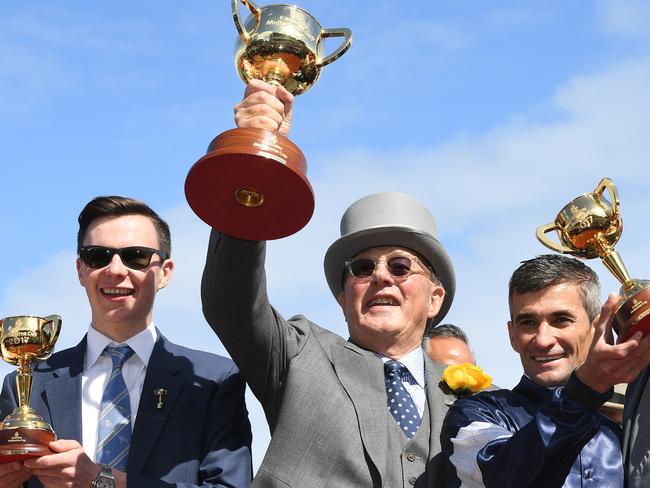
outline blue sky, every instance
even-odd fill
[[[601,177],[610,176],[619,188],[625,229],[618,248],[633,276],[650,278],[647,251],[650,136],[650,5],[640,0],[561,2],[452,0],[427,2],[303,0],[298,5],[312,13],[324,27],[350,27],[354,36],[353,46],[340,60],[324,68],[316,86],[297,99],[291,139],[305,152],[316,197],[315,217],[298,235],[269,244],[269,286],[273,303],[286,316],[301,313],[345,336],[345,324],[321,272],[324,252],[337,237],[340,215],[353,200],[372,192],[393,190],[412,194],[430,207],[457,270],[457,295],[447,320],[467,330],[479,362],[501,386],[512,387],[521,373],[519,361],[507,342],[507,280],[519,261],[546,251],[534,238],[535,227],[551,221],[564,204],[581,193],[592,191]],[[85,203],[98,194],[122,194],[145,200],[171,223],[177,265],[173,283],[159,295],[154,321],[170,339],[198,348],[225,353],[200,313],[199,282],[209,229],[190,211],[183,194],[184,177],[215,135],[233,126],[232,108],[244,89],[233,67],[232,54],[236,33],[228,1],[150,2],[9,2],[0,3],[0,129],[2,200],[0,215],[4,235],[0,257],[0,316],[59,313],[65,322],[58,348],[74,345],[90,322],[87,301],[74,272],[76,217]],[[251,398],[256,466],[262,457],[269,434],[259,408]],[[619,287],[597,259],[590,263],[603,279],[603,295]],[[325,44],[328,51],[337,47],[334,38]]]

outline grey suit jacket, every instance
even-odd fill
[[[244,382],[231,360],[217,355],[190,349],[171,343],[159,334],[148,364],[132,438],[127,469],[128,487],[146,488],[249,487],[252,474],[250,448],[251,432],[244,400]],[[77,346],[58,352],[46,361],[38,364],[34,371],[30,406],[50,424],[60,439],[73,439],[82,442],[82,413],[81,388],[86,341],[85,337]],[[15,408],[15,372],[6,376],[0,398],[0,413],[3,418]],[[156,408],[157,398],[152,392],[159,388],[166,389],[163,408]],[[39,488],[43,485],[33,476],[28,483],[28,488]]]
[[[623,426],[624,442],[623,449],[626,486],[630,488],[647,488],[650,484],[650,459],[642,463],[638,460],[640,456],[650,457],[650,432],[644,431],[639,432],[639,425],[640,419],[646,428],[650,427],[650,422],[647,418],[650,413],[650,405],[642,402],[642,396],[650,377],[650,367],[646,367],[639,375],[636,380],[628,385],[625,396]],[[645,439],[644,443],[639,446],[643,452],[632,452],[631,447],[638,438]]]
[[[264,266],[265,244],[261,242],[241,241],[212,232],[202,286],[202,302],[205,316],[237,364],[252,390],[263,406],[272,435],[270,445],[253,483],[256,487],[273,487],[338,488],[387,486],[388,471],[402,452],[402,446],[388,445],[390,422],[394,422],[387,411],[383,367],[380,358],[300,316],[285,320],[270,305],[267,298]],[[441,487],[441,453],[439,436],[443,418],[453,398],[444,394],[437,385],[442,373],[442,366],[432,362],[425,355],[426,389],[431,434],[425,472],[420,475],[416,486]]]

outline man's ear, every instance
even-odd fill
[[[428,311],[427,318],[430,319],[434,318],[438,313],[443,304],[445,295],[445,289],[441,286],[435,286],[433,291],[432,291],[429,309]]]
[[[170,282],[173,275],[174,265],[174,261],[170,258],[165,260],[161,267],[162,275],[159,280],[157,290],[164,288]]]
[[[81,268],[82,264],[80,258],[76,258],[76,268],[79,281],[81,285],[81,286],[85,287],[85,278],[82,272]]]
[[[337,301],[343,310],[345,310],[346,299],[345,292],[343,291],[338,294]]]
[[[512,321],[508,321],[507,325],[508,329],[508,333],[511,346],[515,352],[519,353],[519,352],[518,348],[514,339],[514,327],[515,327]]]

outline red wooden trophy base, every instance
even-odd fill
[[[637,331],[642,331],[644,336],[650,332],[650,286],[642,289],[624,302],[614,316],[613,321],[613,329],[620,331],[618,343],[623,342],[628,339]]]
[[[185,184],[186,199],[196,215],[209,225],[229,236],[247,240],[267,240],[276,239],[293,234],[305,226],[312,216],[314,208],[314,195],[306,175],[306,164],[304,156],[297,146],[284,137],[265,129],[237,128],[222,133],[212,141],[205,156],[195,163],[188,173]]]
[[[45,429],[18,427],[19,428],[0,429],[0,463],[23,460],[29,458],[38,457],[54,453],[48,447],[49,442],[56,440],[56,435],[52,431]]]

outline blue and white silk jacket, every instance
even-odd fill
[[[589,389],[573,375],[566,387],[546,388],[539,386],[525,376],[513,390],[486,391],[457,400],[450,408],[442,428],[441,441],[445,462],[445,486],[449,488],[544,488],[565,487],[622,488],[624,481],[621,445],[622,441],[621,429],[616,423],[597,411],[598,406],[604,402],[611,393],[602,395]]]

